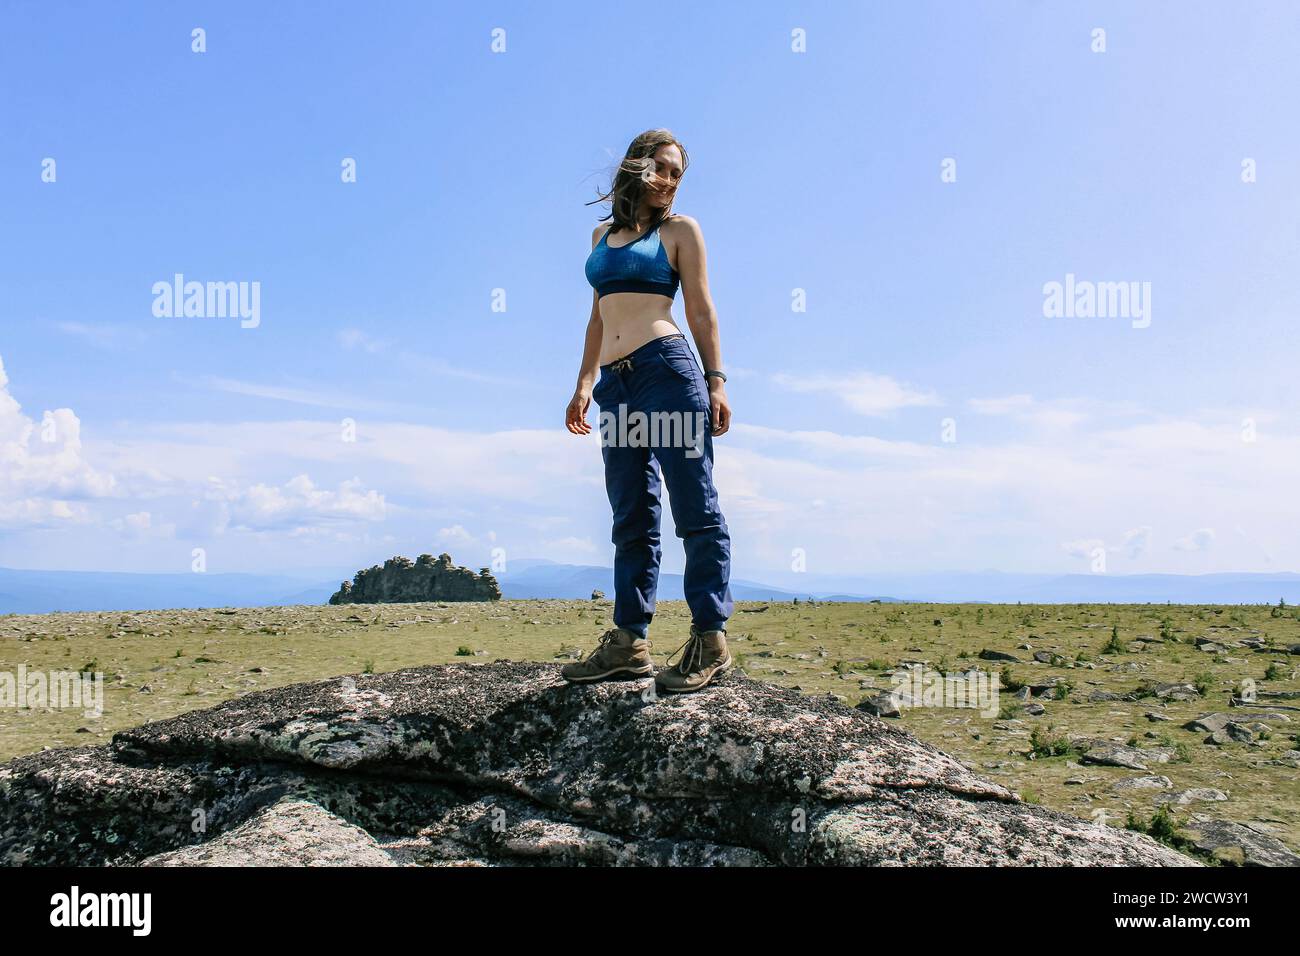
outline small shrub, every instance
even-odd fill
[[[1050,726],[1045,732],[1041,727],[1035,727],[1031,733],[1030,741],[1031,751],[1036,758],[1065,756],[1078,752],[1076,748],[1062,735],[1052,735]]]

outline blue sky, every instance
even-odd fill
[[[630,3],[7,3],[0,7],[0,567],[186,571],[200,546],[212,571],[366,565],[395,553],[449,550],[462,563],[485,564],[493,553],[605,565],[612,555],[597,443],[563,431],[591,296],[582,269],[598,207],[586,205],[636,132],[667,125],[684,141],[692,159],[675,207],[703,226],[736,426],[718,444],[717,480],[739,575],[788,568],[796,549],[820,573],[958,569],[1089,571],[1103,552],[1106,573],[1296,570],[1300,436],[1297,376],[1300,222],[1300,14],[1291,3],[709,3],[662,8]],[[244,330],[236,319],[155,317],[151,287],[179,272],[191,280],[260,282],[260,325]],[[1078,280],[1150,283],[1150,320],[1043,316],[1045,283]],[[666,568],[680,568],[680,550],[667,527]],[[356,160],[357,182],[341,182],[343,159]],[[191,51],[193,28],[206,30],[206,53]],[[793,289],[805,290],[807,311],[791,311]],[[342,419],[356,420],[356,442],[342,440]],[[807,52],[792,51],[792,30],[805,31]],[[492,311],[492,290],[505,289],[506,311]]]

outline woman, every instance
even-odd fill
[[[613,513],[615,599],[612,628],[603,634],[598,648],[585,660],[561,668],[565,680],[583,682],[653,673],[648,640],[660,563],[660,469],[669,493],[676,535],[683,539],[685,552],[684,592],[693,620],[681,660],[654,675],[659,688],[671,692],[697,691],[731,666],[724,628],[734,608],[729,587],[730,539],[712,480],[712,439],[728,431],[731,414],[725,390],[716,317],[707,284],[705,248],[699,225],[690,217],[672,214],[671,207],[687,163],[686,151],[668,130],[656,129],[637,136],[629,146],[608,193],[595,200],[611,202],[610,226],[596,226],[585,270],[594,294],[577,385],[566,412],[566,428],[577,436],[591,433],[585,416],[593,396],[601,409],[601,439],[607,492]],[[704,366],[703,372],[669,311],[680,283],[689,325]]]

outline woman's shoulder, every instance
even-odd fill
[[[661,228],[668,231],[669,235],[685,235],[690,234],[701,235],[701,228],[697,220],[689,215],[674,213],[664,220]]]
[[[680,248],[684,245],[688,246],[695,245],[703,247],[703,237],[700,225],[693,217],[682,214],[673,214],[663,222],[660,229],[661,233],[668,239],[674,248]]]

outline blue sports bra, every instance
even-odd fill
[[[663,295],[674,299],[679,285],[679,274],[671,265],[659,235],[660,223],[632,242],[619,247],[610,247],[607,243],[608,229],[592,250],[585,264],[586,278],[596,291],[598,298],[612,293],[637,292]]]

